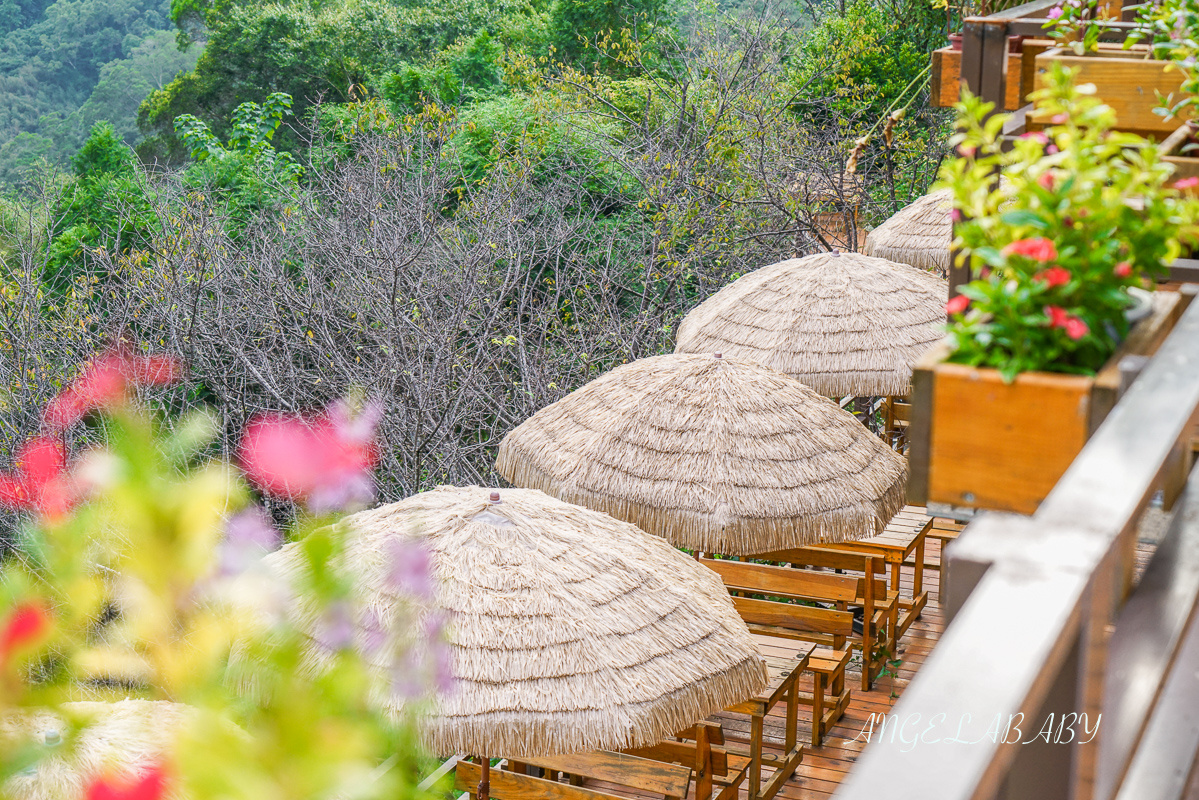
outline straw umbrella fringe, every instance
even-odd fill
[[[62,741],[64,753],[45,756],[31,772],[10,777],[0,788],[0,795],[11,800],[76,800],[84,796],[89,781],[109,773],[135,778],[140,777],[168,756],[183,725],[195,709],[176,703],[128,699],[118,702],[72,702],[61,705],[61,716],[48,712],[40,712],[24,717],[11,717],[0,723],[0,746],[11,737],[31,734],[51,747]],[[71,729],[66,718],[81,726],[71,748],[65,741]],[[178,796],[178,786],[169,789],[169,796]]]
[[[420,628],[429,615],[447,614],[450,663],[455,689],[434,697],[420,724],[425,745],[439,755],[458,752],[518,758],[595,749],[616,749],[648,745],[760,690],[766,682],[764,663],[717,575],[633,526],[530,490],[506,490],[495,504],[486,489],[441,487],[387,506],[353,515],[341,521],[348,538],[344,568],[357,579],[359,619],[373,618],[385,630],[412,623],[411,609],[424,609],[414,622]],[[419,602],[391,578],[396,563],[395,546],[418,543],[427,550],[434,580],[433,598]],[[406,699],[389,691],[392,666],[383,658],[368,655],[379,674],[377,701],[394,713],[401,713]],[[267,557],[266,565],[287,584],[298,580],[301,560],[293,544]],[[317,626],[317,611],[299,600],[293,610],[306,630]],[[318,668],[328,654],[314,645],[311,668]],[[364,630],[359,630],[359,648],[368,653]]]
[[[937,326],[944,321],[944,303],[949,291],[946,281],[910,266],[855,254],[823,253],[773,264],[740,277],[692,310],[678,327],[676,349],[678,353],[720,353],[766,365],[792,376],[826,397],[905,395],[909,391],[913,363],[942,336]]]
[[[500,446],[496,470],[513,484],[540,489],[565,500],[611,514],[681,547],[737,556],[819,542],[857,539],[877,533],[903,505],[907,462],[831,401],[779,372],[752,363],[707,355],[670,355],[644,359],[619,367],[542,410],[507,435]]]
[[[868,234],[863,251],[867,255],[906,264],[944,277],[948,276],[951,262],[952,228],[950,217],[953,200],[951,190],[939,190],[919,198],[892,216]]]

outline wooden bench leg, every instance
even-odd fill
[[[813,689],[812,734],[811,740],[813,747],[820,747],[823,739],[824,713],[824,689],[825,677],[822,672],[814,672]]]
[[[747,790],[748,800],[758,800],[761,787],[761,773],[763,738],[763,718],[755,713],[751,718],[751,761],[749,783]]]

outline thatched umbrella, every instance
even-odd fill
[[[944,322],[948,286],[945,280],[910,266],[852,253],[823,253],[777,263],[746,274],[700,304],[684,318],[677,332],[676,353],[723,353],[727,356],[751,360],[787,373],[826,397],[907,395],[914,363],[942,335],[937,326]]]
[[[950,218],[953,202],[951,190],[942,189],[921,197],[893,215],[867,235],[863,252],[867,255],[902,263],[947,277],[951,264],[952,226]]]
[[[0,746],[14,746],[12,737],[29,736],[51,748],[63,744],[63,753],[45,756],[30,770],[11,777],[0,787],[0,795],[11,800],[77,800],[82,797],[89,782],[107,773],[130,779],[139,778],[168,757],[181,727],[195,708],[170,702],[127,699],[119,702],[74,702],[62,704],[59,713],[43,711],[20,717],[12,717],[0,722]],[[71,747],[65,745],[73,726],[79,726]]]
[[[398,548],[420,543],[428,557],[433,581],[426,609],[449,613],[448,637],[455,690],[437,695],[421,726],[425,743],[434,752],[524,758],[597,749],[619,749],[648,745],[760,690],[766,683],[765,665],[719,578],[684,555],[626,523],[534,491],[443,487],[344,518],[346,570],[356,578],[358,612],[385,630],[412,622],[401,618],[413,595],[395,581]],[[286,583],[295,586],[304,559],[294,543],[268,556],[263,563]],[[299,605],[296,610],[306,630],[316,625],[316,610]],[[379,700],[395,711],[404,701],[384,692]]]
[[[681,547],[724,554],[752,554],[824,541],[842,541],[876,534],[903,505],[907,463],[843,409],[788,376],[751,362],[710,355],[674,355],[645,358],[617,368],[538,412],[506,436],[499,449],[497,471],[514,484],[535,488],[631,522]]]

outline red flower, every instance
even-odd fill
[[[1051,172],[1044,172],[1036,179],[1039,186],[1048,191],[1053,191],[1055,184],[1055,178]]]
[[[333,412],[313,419],[275,414],[259,416],[250,423],[240,446],[239,458],[248,479],[265,492],[295,499],[307,499],[311,510],[329,510],[369,499],[374,490],[369,473],[378,457],[371,440],[381,409],[371,405],[353,420],[341,409],[334,407]]]
[[[103,355],[88,366],[82,375],[48,405],[43,414],[44,421],[53,428],[60,430],[80,420],[93,409],[114,407],[126,401],[129,386],[165,385],[177,380],[179,373],[178,363],[167,355],[145,356],[116,350]]]
[[[1131,273],[1132,267],[1129,261],[1124,261],[1117,264],[1113,269],[1113,273],[1120,278],[1127,278]]]
[[[1069,318],[1068,313],[1062,308],[1054,306],[1047,306],[1044,310],[1049,317],[1050,321],[1050,327],[1054,328],[1065,327]]]
[[[957,295],[946,303],[945,308],[947,315],[953,315],[963,313],[969,305],[970,299],[964,295]]]
[[[16,473],[0,473],[0,505],[14,509],[33,509],[44,516],[57,517],[68,512],[75,503],[76,495],[72,482],[66,471],[66,456],[61,442],[51,437],[37,437],[24,444],[16,453]]]
[[[86,800],[159,800],[165,795],[167,780],[166,772],[161,765],[155,765],[144,774],[131,780],[114,781],[108,776],[94,778],[87,787],[85,796]]]
[[[1076,317],[1070,317],[1064,325],[1066,334],[1069,338],[1077,341],[1088,333],[1089,329],[1085,322]]]
[[[1027,239],[1018,240],[1007,245],[1002,251],[1004,255],[1019,255],[1040,262],[1048,262],[1057,258],[1057,252],[1053,242],[1044,238],[1039,237]]]
[[[13,652],[31,645],[45,638],[49,631],[51,624],[49,615],[38,605],[31,603],[24,603],[19,605],[9,614],[0,631],[0,666],[7,664]]]
[[[1042,271],[1036,275],[1036,278],[1045,282],[1049,288],[1067,284],[1071,280],[1071,275],[1069,271],[1059,266],[1054,266]]]

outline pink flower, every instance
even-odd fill
[[[946,303],[945,308],[947,315],[953,315],[963,313],[969,305],[970,299],[964,295],[957,295]]]
[[[973,157],[977,151],[977,147],[970,145],[960,144],[957,149],[959,154],[964,157],[969,158]]]
[[[1199,177],[1189,177],[1176,181],[1174,184],[1174,188],[1181,190],[1191,189],[1199,186]]]
[[[170,384],[178,379],[180,370],[176,361],[168,356],[145,356],[115,349],[103,355],[88,365],[82,375],[48,405],[43,414],[43,419],[52,429],[61,430],[80,420],[94,409],[107,409],[124,403],[127,399],[129,387],[157,386]]]
[[[950,218],[951,222],[956,223],[961,221],[963,217],[962,211],[957,208],[952,208],[949,213]]]
[[[1059,148],[1053,144],[1051,144],[1046,147],[1046,153],[1051,155],[1059,152]]]
[[[310,510],[317,513],[364,504],[372,500],[374,487],[370,471],[378,457],[371,442],[375,425],[381,412],[373,404],[352,420],[346,411],[335,405],[329,412],[314,419],[276,414],[262,415],[251,421],[240,445],[239,460],[249,480],[268,494],[306,500]]]
[[[1067,123],[1070,117],[1065,113],[1060,113],[1051,117],[1051,121],[1053,124],[1060,125]]]
[[[1055,306],[1047,306],[1044,310],[1050,320],[1050,327],[1055,328],[1065,327],[1069,318],[1068,313],[1062,308]]]
[[[1048,191],[1053,191],[1055,184],[1055,178],[1051,172],[1044,172],[1037,178],[1037,182],[1040,187]]]
[[[1060,7],[1056,7],[1047,12],[1047,18],[1051,20],[1055,20],[1061,17],[1063,13],[1063,9]]]
[[[93,779],[86,789],[85,800],[161,800],[166,791],[167,777],[162,765],[155,765],[144,774],[131,780],[114,781],[108,775]]]
[[[0,668],[8,663],[13,653],[20,649],[24,649],[47,637],[51,627],[50,615],[40,606],[33,603],[23,603],[18,605],[9,613],[0,631]]]
[[[14,473],[0,473],[0,505],[13,509],[29,509],[49,518],[57,518],[69,512],[77,500],[75,488],[66,469],[65,451],[61,443],[55,438],[43,436],[29,440],[17,451],[15,459],[16,469]]]
[[[1064,325],[1066,334],[1069,338],[1076,341],[1080,339],[1088,333],[1089,329],[1085,322],[1076,317],[1070,317]]]
[[[1113,268],[1114,275],[1120,278],[1126,278],[1131,274],[1132,266],[1129,261],[1122,261]]]
[[[1035,131],[1033,132],[1027,132],[1019,136],[1019,138],[1030,139],[1038,142],[1043,145],[1049,144],[1049,139],[1048,135],[1040,131]]]
[[[1037,274],[1036,278],[1045,282],[1049,288],[1067,284],[1071,280],[1071,275],[1069,271],[1059,266],[1053,266]]]
[[[1057,258],[1057,252],[1053,242],[1044,238],[1038,237],[1036,238],[1024,239],[1013,242],[1006,246],[1002,251],[1004,255],[1019,255],[1040,262],[1048,262]]]

